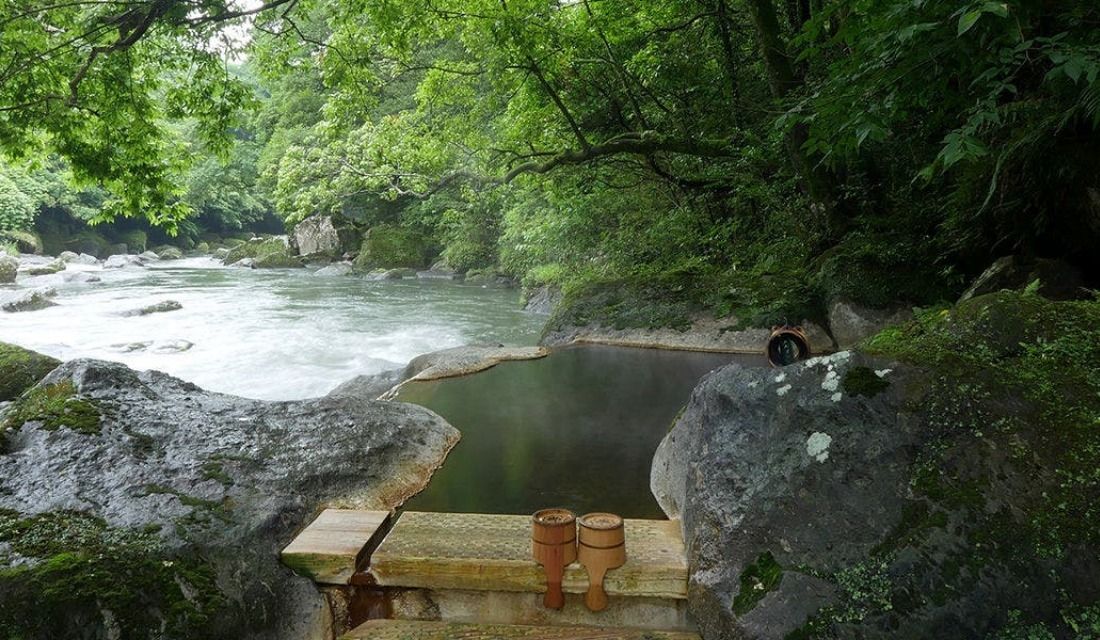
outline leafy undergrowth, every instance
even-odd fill
[[[905,408],[926,423],[928,437],[911,472],[910,493],[900,522],[861,563],[824,577],[836,584],[842,600],[820,612],[789,638],[831,637],[874,627],[896,628],[903,620],[934,619],[951,610],[967,618],[965,635],[1001,639],[1100,638],[1100,605],[1096,590],[1097,551],[1100,547],[1100,300],[1055,302],[1026,291],[997,293],[967,301],[955,308],[926,311],[909,324],[888,329],[864,343],[865,351],[917,365],[930,373],[930,386],[920,402]]]
[[[88,628],[112,629],[120,638],[217,638],[212,626],[215,614],[225,603],[216,585],[213,568],[195,559],[166,553],[160,548],[156,526],[140,530],[112,528],[99,518],[80,512],[56,511],[25,517],[11,510],[0,510],[0,543],[7,543],[0,557],[0,638],[49,638],[82,637]]]

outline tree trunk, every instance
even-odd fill
[[[755,28],[771,91],[777,102],[783,102],[801,83],[789,58],[773,0],[744,0]],[[843,231],[845,223],[833,198],[830,182],[824,171],[807,158],[803,147],[808,138],[808,127],[803,124],[797,124],[788,131],[785,142],[792,165],[802,182],[804,188],[816,206],[822,209],[827,235],[830,239],[837,239]]]

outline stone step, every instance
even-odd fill
[[[380,586],[444,590],[542,593],[546,590],[544,570],[531,559],[531,516],[522,515],[404,512],[372,555],[369,572]],[[688,564],[678,521],[626,519],[625,524],[627,563],[620,568],[608,571],[604,584],[609,596],[616,597],[682,600],[687,598]],[[588,588],[587,573],[583,566],[575,563],[566,568],[562,589],[568,593],[584,593]]]
[[[326,509],[293,540],[281,553],[282,562],[299,574],[308,577],[321,584],[347,584],[354,573],[364,565],[369,552],[375,547],[390,517],[389,512],[339,509]]]
[[[511,640],[515,639],[530,640],[701,640],[695,633],[613,628],[573,626],[539,626],[484,624],[473,624],[395,620],[375,620],[363,624],[341,638],[341,640]]]

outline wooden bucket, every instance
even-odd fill
[[[566,509],[545,509],[534,513],[532,520],[532,554],[535,561],[543,566],[546,572],[548,589],[544,597],[544,607],[560,610],[564,605],[564,595],[562,591],[563,568],[577,559],[576,534],[576,516]]]
[[[589,576],[589,588],[585,596],[586,606],[593,611],[603,611],[608,605],[608,597],[602,585],[606,571],[620,567],[626,562],[624,519],[615,514],[605,513],[589,513],[578,519],[579,529],[578,560],[585,566]]]

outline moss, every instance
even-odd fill
[[[27,517],[9,510],[0,510],[0,541],[8,544],[14,553],[30,561],[11,566],[0,565],[0,637],[10,638],[83,636],[91,629],[107,627],[102,611],[110,611],[113,625],[126,637],[199,638],[219,637],[212,620],[227,603],[217,587],[213,568],[196,558],[181,556],[163,549],[154,531],[110,527],[101,519],[86,513],[66,511],[50,512]]]
[[[238,244],[232,248],[224,259],[225,264],[231,264],[246,258],[251,258],[257,260],[266,259],[269,264],[279,259],[273,256],[280,256],[284,258],[292,257],[289,249],[284,238],[280,237],[272,237],[263,239],[255,239]]]
[[[36,232],[10,229],[8,230],[0,231],[0,239],[14,244],[19,252],[35,254],[41,254],[43,251],[43,242],[40,236]]]
[[[671,328],[683,331],[690,327],[693,315],[703,310],[703,305],[696,300],[689,281],[675,277],[656,280],[631,279],[596,282],[565,290],[561,302],[547,322],[546,331],[558,330],[571,326],[599,325],[616,329],[640,328],[645,329]]]
[[[56,359],[6,343],[0,342],[0,401],[14,400],[25,391],[34,385],[61,363]]]
[[[304,266],[301,260],[298,256],[290,255],[287,253],[272,253],[260,256],[255,259],[254,266],[258,268],[299,268]]]
[[[49,430],[56,430],[64,427],[80,433],[91,435],[100,434],[102,413],[95,403],[78,395],[71,381],[67,381],[33,388],[26,392],[13,406],[6,417],[4,427],[10,429],[16,429],[31,421],[39,422],[42,429]]]
[[[387,225],[378,225],[369,230],[361,245],[359,254],[352,265],[357,272],[364,272],[376,268],[423,268],[428,263],[429,243],[423,235],[413,230]]]
[[[870,368],[862,366],[850,368],[842,379],[842,388],[845,393],[852,396],[859,396],[874,397],[889,387],[889,382],[879,376]]]
[[[227,474],[224,469],[222,463],[215,461],[208,461],[202,465],[202,474],[204,478],[218,481],[224,485],[229,486],[234,484],[232,477]]]
[[[783,570],[770,552],[766,551],[759,555],[755,563],[751,564],[744,569],[740,576],[740,589],[732,604],[733,612],[740,617],[752,610],[767,593],[777,588],[782,580]]]

